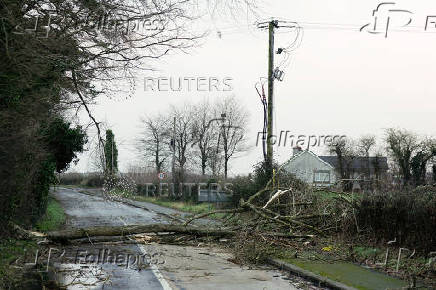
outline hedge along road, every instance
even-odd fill
[[[295,283],[302,285],[303,281],[291,282],[288,277],[278,271],[267,268],[250,269],[241,267],[229,261],[232,256],[218,248],[203,247],[178,246],[158,244],[131,244],[120,242],[107,244],[85,244],[78,246],[67,246],[66,254],[70,258],[54,264],[57,269],[56,279],[63,285],[69,285],[67,289],[134,289],[297,289]],[[139,224],[167,223],[164,217],[153,211],[149,211],[117,202],[106,200],[101,197],[81,193],[74,189],[58,188],[54,195],[63,207],[67,216],[66,228],[83,228],[97,226],[114,226]]]

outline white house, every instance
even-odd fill
[[[283,168],[286,172],[293,173],[298,178],[314,186],[330,186],[340,180],[340,172],[341,168],[348,177],[344,180],[352,181],[352,186],[353,190],[360,190],[362,185],[368,187],[369,182],[380,179],[388,170],[387,158],[382,156],[366,157],[355,156],[351,158],[342,159],[342,167],[340,167],[338,156],[319,156],[308,150],[303,151],[298,147],[293,148],[293,156],[288,161],[284,163]]]
[[[293,156],[283,165],[283,169],[289,173],[293,173],[296,177],[305,182],[314,186],[329,186],[333,185],[336,181],[335,168],[330,164],[321,159],[317,155],[312,152],[308,150],[301,151],[301,148],[294,148],[293,152]]]

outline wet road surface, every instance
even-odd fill
[[[57,271],[56,278],[64,285],[68,285],[67,289],[242,289],[297,289],[294,282],[290,281],[284,273],[268,268],[261,268],[255,269],[243,268],[229,261],[232,256],[220,249],[208,247],[177,246],[157,244],[128,244],[127,243],[89,244],[66,247],[66,253],[62,257],[63,261],[55,264]],[[83,228],[95,226],[117,226],[135,224],[167,223],[169,221],[154,210],[150,211],[117,202],[106,200],[101,197],[81,193],[74,189],[59,188],[54,195],[64,208],[67,215],[67,221],[66,228]]]
[[[117,202],[106,200],[100,197],[84,194],[72,189],[60,188],[55,194],[56,199],[61,203],[68,217],[66,227],[69,228],[83,228],[97,226],[120,226],[128,224],[143,224],[164,223],[168,222],[163,217],[153,212],[138,208],[133,207]]]

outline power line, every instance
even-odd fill
[[[322,30],[345,31],[350,31],[359,32],[363,25],[361,24],[356,24],[334,23],[312,22],[298,22],[298,25],[305,30]],[[225,34],[234,34],[245,33],[249,30],[251,30],[249,25],[247,28],[236,27],[228,26],[230,27],[215,28],[224,35]],[[424,27],[416,26],[409,26],[408,27],[413,29],[388,29],[393,32],[410,33],[427,33],[432,34],[436,33],[436,31],[427,31],[422,28]],[[276,34],[287,33],[287,31],[281,32],[277,30]],[[280,26],[283,28],[293,28],[295,27],[289,26]],[[286,21],[289,23],[296,23],[291,21]],[[253,28],[257,24],[253,24]]]

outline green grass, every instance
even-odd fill
[[[327,202],[332,202],[336,199],[342,200],[347,200],[350,202],[355,201],[361,198],[362,195],[359,193],[341,193],[325,190],[319,190],[321,191],[316,191],[314,192],[316,196],[320,198],[320,200]]]
[[[345,284],[353,287],[357,289],[367,290],[378,289],[382,290],[385,289],[400,289],[408,285],[407,282],[391,277],[382,273],[376,272],[350,263],[340,262],[329,263],[316,261],[310,261],[299,259],[294,259],[286,258],[285,261],[317,274]]]
[[[35,251],[37,247],[36,242],[32,241],[23,241],[11,239],[5,240],[0,240],[0,289],[8,289],[12,285],[16,285],[19,281],[22,270],[16,268],[10,267],[11,263],[13,265],[17,258],[24,255],[25,249],[29,252]]]
[[[417,256],[409,259],[402,259],[400,266],[400,270],[396,276],[402,278],[398,279],[385,274],[395,272],[398,254],[398,249],[391,248],[388,263],[388,268],[387,272],[381,264],[385,261],[386,249],[382,247],[377,248],[372,245],[365,244],[355,245],[351,250],[348,244],[344,244],[335,238],[330,238],[317,240],[313,245],[298,250],[298,259],[295,255],[295,251],[287,248],[279,248],[272,256],[312,272],[360,289],[397,289],[407,285],[406,279],[411,276],[421,277],[423,272],[427,269],[425,265],[427,261],[424,257]],[[423,289],[431,289],[426,287],[433,284],[431,274],[427,277],[418,282],[418,286],[423,286]],[[366,269],[357,265],[367,260],[372,269]],[[379,263],[378,267],[373,263]]]
[[[12,287],[12,289],[24,289],[20,283],[25,282],[30,278],[23,273],[22,269],[11,267],[18,258],[23,256],[26,250],[29,256],[35,253],[37,246],[36,242],[32,241],[9,239],[0,240],[0,289],[8,289]],[[47,208],[45,213],[36,224],[36,229],[43,232],[57,230],[62,227],[65,222],[66,217],[63,209],[59,203],[52,197],[49,197]],[[23,261],[24,260],[20,260],[22,265]]]
[[[38,230],[44,232],[57,230],[61,228],[65,222],[66,218],[63,208],[61,206],[54,198],[50,197],[48,201],[46,212],[41,219],[37,222],[36,227]]]
[[[17,259],[18,257],[23,256],[26,250],[29,254],[37,250],[37,245],[35,241],[32,241],[9,239],[0,240],[0,289],[12,287],[10,285],[19,285],[22,270],[17,268],[11,267]],[[37,230],[42,231],[50,231],[59,229],[65,223],[65,215],[63,209],[57,201],[53,197],[49,197],[46,212],[37,223],[36,226]]]
[[[353,249],[355,254],[360,257],[370,258],[382,254],[380,255],[384,255],[385,252],[377,248],[367,247],[361,246],[357,246]]]
[[[181,201],[172,201],[167,199],[155,197],[135,196],[130,196],[131,199],[138,201],[148,202],[185,212],[187,213],[198,214],[206,213],[212,211],[217,209],[213,204],[207,203],[197,203]],[[221,218],[226,214],[214,214],[208,217],[212,218]]]

